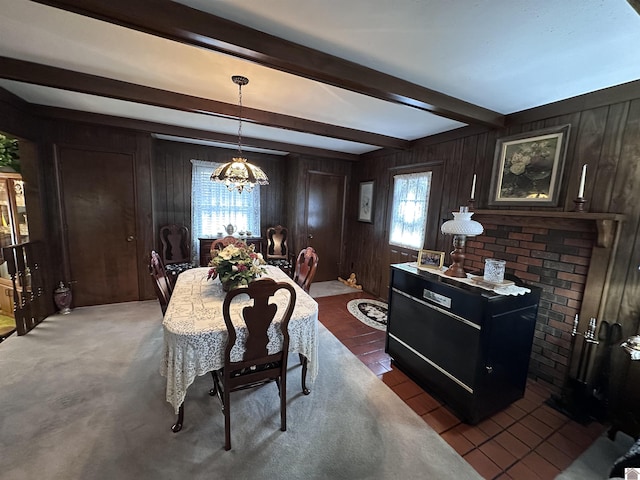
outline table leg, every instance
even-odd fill
[[[176,433],[180,431],[182,429],[184,416],[184,403],[182,403],[179,408],[178,416],[176,422],[171,428],[172,432]]]
[[[310,390],[306,387],[306,378],[308,366],[308,360],[304,355],[300,354],[299,355],[300,360],[302,367],[302,373],[301,377],[302,387],[302,391],[304,395],[308,395],[310,394]]]

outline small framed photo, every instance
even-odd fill
[[[358,221],[360,222],[373,223],[373,214],[374,192],[374,181],[360,182],[359,193]]]
[[[496,144],[489,202],[493,206],[557,206],[568,141],[570,125],[564,125],[498,139]]]
[[[419,269],[438,269],[442,268],[444,262],[445,252],[439,251],[424,250],[420,250],[418,254],[418,258],[417,265]]]

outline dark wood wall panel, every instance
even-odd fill
[[[154,241],[153,236],[152,187],[151,156],[152,152],[151,137],[147,134],[137,132],[135,139],[136,143],[135,164],[135,179],[137,211],[136,228],[137,233],[138,279],[139,291],[142,298],[148,299],[154,297],[153,285],[149,278],[148,272],[150,248]]]
[[[191,226],[191,160],[197,160],[221,163],[227,163],[237,152],[233,150],[157,139],[154,143],[153,174],[153,203],[154,223],[153,228],[156,248],[160,248],[160,241],[157,233],[162,225],[173,223]],[[245,152],[245,156],[253,163],[261,167],[269,177],[269,185],[261,188],[261,233],[269,226],[287,222],[284,205],[287,192],[285,170],[286,157],[280,156]]]

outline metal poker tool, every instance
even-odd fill
[[[573,353],[575,349],[576,338],[578,334],[577,328],[578,329],[579,318],[578,314],[576,314],[574,319],[573,328],[571,334],[571,338],[568,357],[569,359],[573,358]],[[570,368],[567,368],[567,373],[565,377],[565,378],[569,378]]]
[[[599,343],[595,338],[595,333],[597,325],[597,321],[593,316],[589,322],[589,328],[587,332],[584,333],[583,346],[580,357],[577,375],[577,380],[583,383],[586,383],[588,376],[589,364],[593,346]]]

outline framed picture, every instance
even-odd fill
[[[362,222],[373,223],[374,181],[369,181],[365,182],[361,182],[359,189],[359,199],[358,220]]]
[[[419,269],[439,269],[443,266],[445,254],[445,252],[438,251],[424,250],[420,250],[418,254],[418,259],[417,264]]]
[[[559,197],[559,192],[563,171],[570,125],[565,125],[497,139],[494,160],[489,205],[498,206],[502,205],[509,206],[557,206]]]

